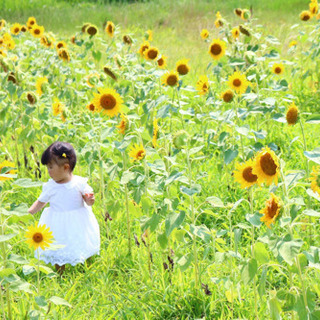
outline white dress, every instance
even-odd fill
[[[84,261],[92,255],[99,254],[100,248],[100,235],[99,226],[90,206],[85,203],[82,197],[85,193],[89,193],[93,191],[91,187],[86,183],[88,179],[79,176],[73,175],[72,179],[66,183],[60,184],[51,179],[43,185],[43,190],[37,201],[50,202],[50,207],[44,209],[39,221],[38,225],[45,225],[51,229],[56,244],[65,246],[56,250],[39,250],[40,259],[47,263],[62,265],[69,263],[73,266]],[[37,258],[37,251],[35,255]]]

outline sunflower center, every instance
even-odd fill
[[[57,46],[58,50],[59,49],[63,47],[63,44],[62,43],[58,43]]]
[[[248,182],[253,183],[251,182],[256,182],[258,178],[257,176],[252,173],[252,167],[250,166],[248,167],[247,167],[243,170],[242,175],[244,179]]]
[[[39,243],[43,241],[43,235],[40,233],[35,233],[32,238],[33,238],[33,241],[37,243]]]
[[[282,69],[280,67],[276,67],[275,70],[276,75],[277,74],[281,73]]]
[[[179,65],[177,69],[178,73],[181,75],[186,75],[188,72],[189,71],[187,65],[183,64],[181,65]]]
[[[165,63],[164,62],[163,58],[160,58],[158,61],[158,65],[161,66]]]
[[[219,55],[221,53],[222,49],[220,45],[218,44],[213,44],[211,47],[211,53],[214,55]]]
[[[234,79],[233,81],[233,85],[236,87],[240,87],[241,85],[241,80],[237,78],[238,79]]]
[[[269,153],[267,153],[262,156],[261,155],[260,164],[261,168],[264,173],[270,176],[272,176],[276,174],[276,172],[277,166],[272,157]]]
[[[113,95],[109,94],[103,94],[100,99],[100,104],[103,109],[109,110],[113,109],[116,105],[116,100]]]
[[[167,80],[167,84],[170,86],[172,86],[176,85],[177,81],[177,77],[175,75],[172,75],[168,76]]]
[[[28,101],[32,104],[36,103],[35,102],[35,98],[32,94],[28,93],[27,96]]]
[[[109,25],[108,27],[108,31],[109,33],[113,33],[113,29],[112,25]]]
[[[139,150],[137,153],[137,157],[138,159],[142,159],[144,156],[144,150]]]
[[[39,29],[35,29],[34,32],[37,36],[38,35],[40,34],[40,30]]]
[[[61,58],[64,59],[68,60],[69,59],[68,54],[65,50],[62,50],[60,54]]]
[[[34,25],[35,21],[31,20],[33,21],[29,21],[31,22],[28,24],[33,25]]]
[[[271,201],[267,204],[268,216],[271,218],[273,218],[277,213],[279,207],[277,202],[272,199],[272,201]]]
[[[230,102],[233,98],[233,94],[230,92],[226,92],[225,94],[224,92],[223,99],[225,102]]]
[[[90,111],[94,111],[95,110],[95,106],[91,103],[89,106]]]
[[[311,17],[307,14],[305,14],[302,19],[304,21],[308,21],[310,18]]]
[[[16,33],[18,33],[20,29],[19,28],[15,28],[14,31]]]
[[[95,35],[97,33],[97,29],[94,27],[92,26],[87,29],[88,34],[93,35]]]
[[[150,49],[152,50],[147,51],[149,52],[147,53],[149,58],[153,60],[157,57],[158,53],[156,50]]]

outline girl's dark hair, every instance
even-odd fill
[[[76,164],[76,160],[77,160],[75,151],[72,145],[66,142],[64,142],[56,141],[47,148],[43,153],[41,157],[41,162],[44,166],[45,165],[49,164],[50,162],[54,162],[59,166],[61,166],[67,163],[69,164],[71,172],[72,172]]]

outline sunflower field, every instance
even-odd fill
[[[185,56],[173,61],[161,47],[154,44],[155,33],[150,29],[142,36],[122,31],[121,25],[109,20],[99,26],[84,20],[72,37],[63,36],[38,24],[37,16],[31,16],[25,21],[12,21],[3,16],[0,21],[0,291],[0,319],[315,319],[320,319],[320,150],[319,142],[320,108],[320,12],[317,0],[305,1],[305,10],[296,13],[296,23],[290,27],[296,35],[283,42],[267,32],[249,8],[234,7],[232,23],[221,11],[214,11],[212,28],[198,30],[196,47],[210,63],[193,70],[194,62]],[[43,250],[54,242],[49,229],[36,227],[41,213],[30,215],[28,209],[41,193],[41,187],[49,178],[46,168],[40,164],[41,153],[56,140],[69,142],[74,146],[78,159],[74,173],[88,178],[97,198],[93,208],[101,230],[101,253],[74,267],[68,265],[62,275],[35,257],[33,248],[36,241]]]

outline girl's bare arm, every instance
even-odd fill
[[[34,214],[41,210],[47,203],[38,201],[37,199],[28,210],[29,213]]]

